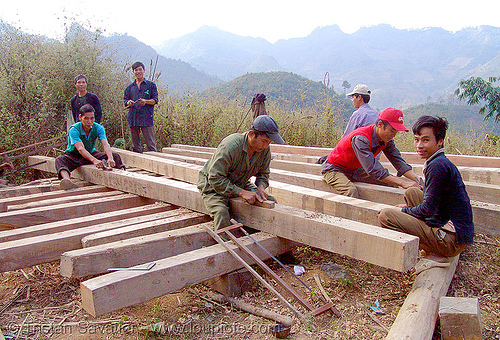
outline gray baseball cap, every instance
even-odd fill
[[[279,134],[279,130],[277,122],[271,117],[267,115],[261,115],[254,119],[251,129],[261,132],[265,132],[272,141],[277,144],[284,144],[285,142]]]

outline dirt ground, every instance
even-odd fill
[[[21,270],[0,274],[0,327],[6,339],[235,339],[263,340],[275,338],[269,329],[275,322],[217,303],[206,297],[211,290],[201,284],[134,306],[96,318],[92,317],[82,309],[79,293],[79,280],[63,278],[59,275],[58,261]],[[307,271],[301,278],[312,290],[312,294],[308,294],[306,289],[275,263],[267,263],[304,296],[308,296],[315,306],[320,306],[319,293],[313,274],[321,273],[323,286],[341,313],[340,319],[328,312],[300,323],[296,320],[287,339],[384,339],[415,279],[408,273],[400,273],[341,256],[308,247],[297,247],[293,252],[293,264],[303,265]],[[462,253],[454,278],[448,291],[448,296],[479,298],[484,339],[500,339],[500,239],[477,234],[475,243]],[[243,301],[292,317],[292,313],[271,293],[259,283],[253,281],[252,288],[241,297]],[[334,262],[347,269],[353,279],[330,280],[320,269],[321,264]],[[385,314],[376,314],[369,309],[377,300]],[[434,339],[440,339],[439,323],[434,334]],[[293,302],[294,306],[304,312],[298,304]],[[267,276],[268,283],[273,281]]]

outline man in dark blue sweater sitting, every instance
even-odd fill
[[[470,201],[460,174],[457,168],[444,154],[443,145],[448,123],[444,117],[421,116],[413,126],[414,140],[414,145],[419,156],[425,160],[423,173],[425,178],[423,190],[413,187],[406,190],[404,197],[406,204],[393,208],[383,209],[379,214],[379,222],[383,227],[418,236],[420,240],[420,248],[426,252],[429,259],[436,260],[435,255],[442,257],[452,257],[457,255],[469,244],[473,244],[474,229],[472,211]]]

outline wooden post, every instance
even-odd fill
[[[441,297],[440,301],[439,310],[441,337],[442,340],[458,340],[462,339],[473,340],[482,340],[481,327],[481,321],[479,303],[478,298],[445,297]]]

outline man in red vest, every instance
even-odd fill
[[[358,128],[344,137],[332,151],[322,165],[323,180],[330,185],[340,194],[352,197],[358,197],[357,188],[351,181],[359,181],[399,186],[404,188],[419,187],[419,178],[402,157],[393,140],[398,131],[408,131],[403,122],[403,114],[401,110],[393,108],[387,108],[380,112],[376,124]],[[376,157],[382,150],[397,171],[397,176],[391,175],[388,170],[383,167]]]

